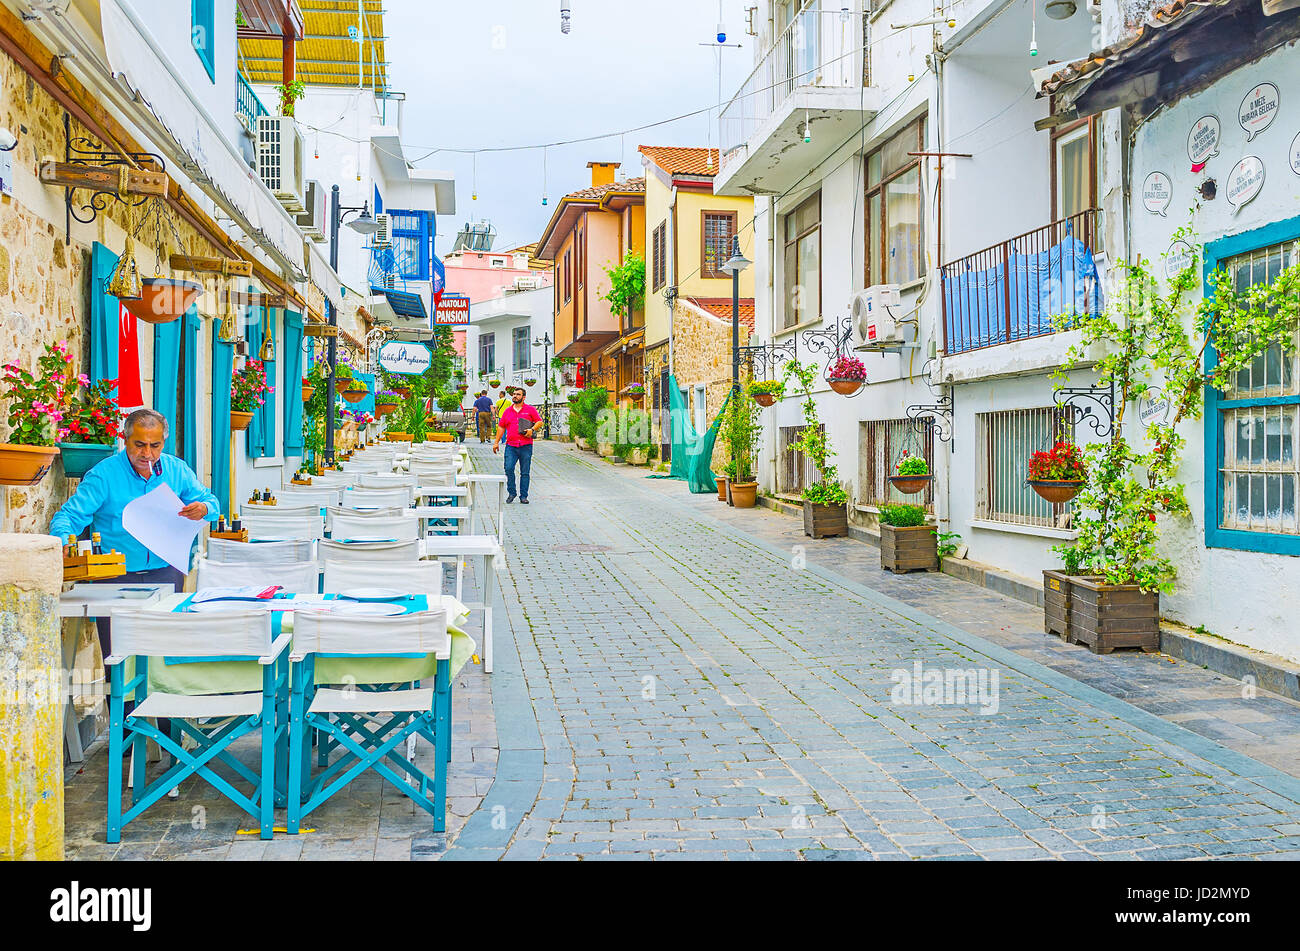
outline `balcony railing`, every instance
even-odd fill
[[[1103,302],[1094,256],[1097,214],[1095,209],[1081,212],[942,266],[941,289],[944,320],[944,351],[950,355],[1054,333],[1054,318],[1067,315],[1076,317],[1100,314]]]
[[[868,25],[862,14],[823,10],[821,0],[812,0],[778,37],[720,116],[721,162],[725,169],[729,154],[736,153],[795,90],[800,87],[855,88],[866,84],[866,63]]]
[[[248,129],[256,131],[257,118],[270,114],[246,79],[241,73],[237,72],[237,95],[236,110],[238,115]]]

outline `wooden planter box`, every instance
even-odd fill
[[[1044,632],[1069,641],[1070,603],[1072,584],[1079,576],[1068,575],[1059,571],[1043,570],[1044,607]]]
[[[1159,592],[1144,593],[1136,586],[1106,584],[1098,578],[1077,577],[1070,580],[1067,641],[1085,644],[1093,653],[1106,654],[1117,648],[1137,648],[1145,652],[1157,652],[1159,648]]]
[[[815,539],[848,535],[848,526],[847,507],[843,504],[836,505],[816,504],[803,501],[803,517],[805,534]]]
[[[940,568],[937,552],[937,539],[934,526],[930,525],[899,527],[881,524],[881,568],[897,573],[916,571],[936,571]]]

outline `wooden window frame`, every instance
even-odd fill
[[[882,174],[881,181],[872,186],[869,179],[871,158],[878,154],[882,155],[885,149],[910,132],[916,132],[915,151],[924,151],[926,147],[925,139],[928,116],[924,114],[915,119],[884,142],[864,155],[862,170],[862,178],[864,185],[864,287],[873,286],[872,270],[873,252],[871,245],[871,198],[879,194],[881,212],[880,245],[874,250],[882,263],[879,283],[889,283],[886,272],[888,233],[888,220],[886,215],[885,190],[890,183],[914,169],[918,169],[918,198],[921,214],[921,247],[918,256],[920,271],[916,279],[922,278],[926,275],[925,234],[925,205],[924,176],[919,171],[922,160],[919,156],[887,175]]]
[[[799,246],[803,239],[816,231],[819,239],[818,266],[818,312],[815,319],[820,320],[822,307],[822,289],[823,277],[821,264],[823,247],[821,243],[822,216],[821,193],[820,188],[818,192],[806,199],[782,217],[782,263],[784,268],[787,251],[793,246],[796,254],[795,275],[799,273]],[[808,204],[817,202],[817,224],[795,234],[793,238],[786,237],[788,231],[786,224],[791,217],[796,217]],[[783,286],[785,313],[783,330],[815,318],[798,315],[791,321],[791,307],[790,296]],[[788,287],[789,275],[783,273],[783,284]]]
[[[564,301],[566,305],[571,302],[573,297],[572,276],[572,248],[565,251],[564,260]]]
[[[1065,217],[1058,214],[1059,204],[1059,196],[1058,141],[1086,126],[1088,130],[1088,154],[1090,170],[1089,193],[1089,209],[1096,209],[1098,205],[1098,196],[1099,160],[1096,117],[1087,117],[1051,130],[1050,137],[1049,157],[1050,167],[1049,221],[1055,221]]]
[[[717,268],[710,270],[707,266],[707,226],[709,217],[721,219],[725,218],[730,220],[731,226],[725,251],[729,260],[732,241],[738,233],[739,211],[713,210],[702,210],[701,218],[700,277],[708,279],[731,279],[730,274]]]
[[[667,223],[665,219],[652,231],[652,246],[651,250],[652,268],[652,291],[657,292],[665,286],[666,282],[665,252],[666,248],[666,229]]]

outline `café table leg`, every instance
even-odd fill
[[[484,570],[481,585],[484,604],[484,672],[490,674],[493,669],[493,589],[496,584],[495,556],[490,554],[484,556],[483,563]]]

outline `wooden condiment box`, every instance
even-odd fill
[[[114,552],[107,554],[98,555],[90,554],[80,554],[71,557],[65,556],[63,560],[64,568],[64,582],[71,582],[115,578],[126,574],[124,553]]]

